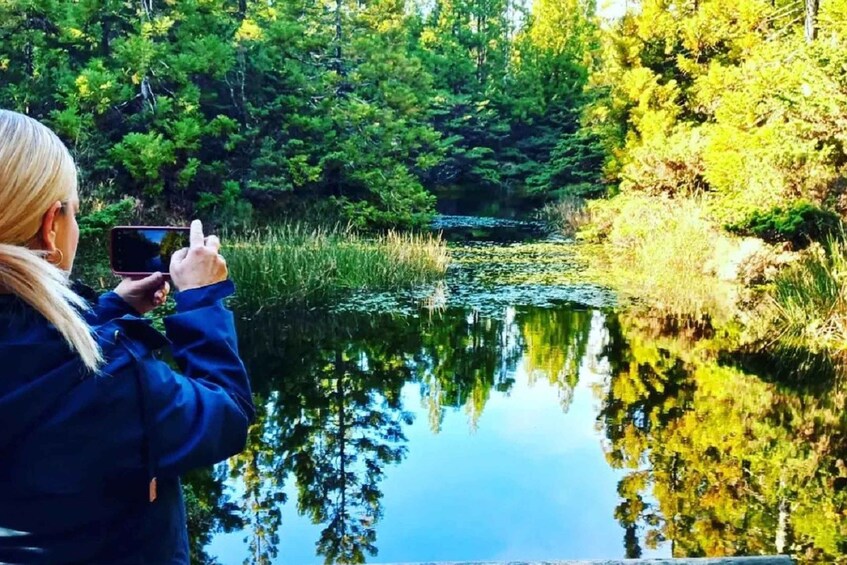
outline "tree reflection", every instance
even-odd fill
[[[804,378],[831,382],[826,394],[811,394],[796,386],[798,359],[805,359],[803,366],[821,367],[801,355],[774,359],[772,364],[753,363],[750,356],[722,354],[719,338],[705,334],[661,338],[655,329],[662,321],[622,316],[609,322],[610,344],[607,350],[613,372],[604,393],[601,421],[609,442],[607,453],[611,465],[630,470],[619,486],[621,501],[615,514],[624,529],[624,543],[628,556],[640,555],[639,531],[650,548],[670,540],[674,556],[721,556],[789,552],[809,562],[844,562],[847,548],[847,443],[844,392],[830,374],[807,373]],[[788,387],[782,377],[792,376]]]
[[[559,399],[564,411],[569,408],[573,395],[573,391],[579,381],[579,370],[586,355],[593,313],[589,311],[575,308],[563,308],[547,310],[534,308],[519,312],[518,318],[524,343],[523,352],[523,363],[531,384],[540,379],[545,379],[559,391]]]
[[[592,313],[563,307],[555,310],[506,309],[501,317],[487,317],[462,309],[450,309],[421,317],[359,314],[298,316],[270,311],[250,320],[243,320],[239,329],[241,352],[253,380],[257,405],[264,408],[250,431],[247,450],[230,461],[230,477],[238,482],[240,516],[251,563],[270,563],[278,555],[285,492],[295,493],[298,512],[322,527],[315,551],[328,563],[361,563],[377,553],[377,525],[383,513],[380,485],[387,468],[402,461],[407,450],[404,429],[413,420],[403,403],[404,386],[416,386],[429,413],[432,430],[439,431],[446,409],[465,409],[474,427],[493,392],[508,393],[514,384],[515,371],[522,365],[533,381],[545,379],[559,390],[563,408],[567,408],[591,331]]]
[[[220,466],[194,470],[182,478],[183,494],[185,500],[187,526],[190,543],[189,547],[191,562],[204,565],[217,563],[217,561],[205,551],[205,547],[211,540],[212,535],[217,532],[229,532],[244,526],[239,516],[239,508],[226,493],[224,487],[224,469]]]

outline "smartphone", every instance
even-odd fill
[[[111,229],[110,246],[110,257],[111,269],[115,274],[123,276],[146,276],[156,272],[168,274],[172,255],[178,250],[189,246],[189,237],[190,229],[186,227],[126,226],[118,226]]]

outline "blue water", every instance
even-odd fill
[[[567,405],[568,389],[551,385],[545,375],[527,374],[527,360],[524,355],[500,377],[515,379],[508,392],[493,391],[480,414],[469,407],[446,409],[440,431],[434,433],[419,383],[407,383],[402,390],[404,408],[415,414],[414,423],[405,428],[409,455],[400,464],[386,468],[382,485],[383,515],[376,528],[378,553],[370,562],[487,561],[623,558],[623,530],[613,515],[619,500],[615,489],[624,472],[612,469],[604,457],[604,437],[597,424],[600,401],[597,390],[603,390],[609,377],[601,352],[607,337],[600,311],[592,314],[586,350],[578,370],[578,382]],[[288,485],[289,502],[283,506],[278,556],[272,563],[292,565],[323,563],[323,557],[316,556],[315,545],[322,527],[297,514],[293,480]],[[244,532],[217,535],[206,550],[222,564],[240,563],[249,558]],[[506,323],[499,339],[517,342],[509,308],[502,313]],[[644,555],[667,556],[669,550]],[[240,490],[236,481],[232,482],[233,492]]]

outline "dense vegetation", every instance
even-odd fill
[[[598,93],[585,111],[584,126],[601,138],[605,151],[604,176],[614,197],[590,204],[589,218],[580,208],[564,208],[566,214],[576,211],[584,235],[606,242],[607,259],[634,294],[679,312],[714,313],[716,309],[746,309],[761,298],[726,284],[768,290],[767,284],[779,284],[779,292],[764,296],[764,303],[777,302],[778,309],[752,309],[740,317],[782,331],[795,322],[786,319],[785,286],[815,275],[779,275],[784,265],[795,260],[794,253],[814,244],[813,255],[823,249],[841,252],[842,246],[825,244],[843,233],[842,218],[847,210],[847,153],[847,3],[843,0],[703,0],[645,0],[603,32],[601,60],[592,73],[589,89]],[[811,292],[822,285],[806,284],[795,293]],[[827,296],[809,298],[812,303],[828,302]],[[815,258],[800,265],[820,264]],[[755,237],[758,242],[738,238]]]
[[[626,469],[616,516],[625,530],[628,556],[671,539],[678,555],[717,555],[785,551],[832,563],[846,552],[843,398],[802,388],[814,382],[825,388],[838,368],[818,352],[847,350],[847,253],[842,222],[847,207],[847,0],[632,0],[631,11],[616,21],[599,21],[593,0],[346,0],[226,1],[0,0],[0,105],[43,119],[65,139],[82,167],[87,210],[82,232],[90,238],[121,219],[177,221],[196,214],[239,232],[292,216],[363,228],[412,227],[426,223],[438,198],[470,202],[489,213],[496,196],[508,195],[528,208],[550,203],[546,213],[569,233],[601,242],[602,280],[646,301],[653,314],[634,310],[605,320],[610,378],[603,391],[601,419],[611,465]],[[520,351],[505,347],[503,326],[457,315],[451,323],[410,328],[388,315],[328,320],[339,327],[281,327],[268,308],[245,324],[245,358],[260,379],[256,397],[266,409],[231,472],[244,480],[244,497],[224,505],[221,471],[202,471],[189,483],[190,519],[198,556],[213,529],[245,528],[257,562],[267,562],[276,552],[283,478],[293,477],[298,507],[324,526],[316,550],[330,562],[360,562],[375,552],[383,470],[405,456],[401,390],[406,382],[419,383],[435,431],[446,407],[463,407],[477,419],[492,391],[511,389],[500,368],[517,364]],[[428,281],[446,268],[440,240],[392,235],[372,237],[278,226],[231,241],[231,264],[245,310],[324,299],[338,288],[366,288]],[[517,312],[527,373],[557,385],[563,407],[570,401],[593,322],[585,312]],[[492,279],[508,279],[507,253],[484,248]],[[531,258],[538,271],[565,270],[564,261],[537,248]],[[764,366],[796,368],[795,392]],[[750,354],[747,340],[772,346],[780,337],[782,350]],[[342,329],[354,337],[334,343]]]
[[[803,199],[844,212],[847,201],[843,198],[847,103],[847,3],[841,0],[801,1],[796,0],[706,1],[643,0],[640,10],[622,19],[608,38],[603,68],[595,74],[595,81],[610,92],[594,109],[595,124],[605,130],[610,152],[606,172],[620,184],[620,192],[677,198],[703,195],[710,215],[726,223],[742,222],[751,214]]]
[[[596,36],[592,2],[543,0],[529,8],[514,0],[367,0],[289,0],[277,3],[213,0],[166,2],[106,0],[5,0],[0,3],[0,107],[23,111],[46,122],[69,144],[84,173],[85,193],[94,211],[128,196],[134,199],[133,213],[145,219],[182,219],[195,213],[231,226],[249,225],[259,211],[265,218],[310,211],[322,218],[343,216],[359,226],[420,225],[431,215],[437,190],[471,196],[507,192],[542,200],[565,185],[592,192],[601,158],[596,141],[578,127]]]

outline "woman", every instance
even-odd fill
[[[0,563],[189,563],[186,519],[178,476],[192,468],[214,464],[242,450],[254,411],[248,379],[238,354],[232,315],[221,301],[234,292],[215,236],[204,238],[200,222],[191,223],[190,247],[174,254],[169,277],[178,290],[175,314],[165,319],[165,338],[140,316],[164,302],[170,286],[160,273],[139,281],[127,280],[89,305],[66,284],[76,255],[79,232],[76,219],[79,204],[76,167],[63,143],[43,125],[20,114],[0,110]],[[154,352],[168,345],[182,374],[157,359]]]

